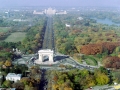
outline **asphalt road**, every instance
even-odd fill
[[[48,82],[46,78],[45,79],[46,74],[46,70],[44,69],[42,69],[41,81],[39,85],[39,90],[47,90],[47,86]]]
[[[54,50],[54,36],[53,23],[53,18],[50,16],[46,17],[48,18],[47,23],[46,29],[44,37],[43,45],[42,49],[49,49]]]

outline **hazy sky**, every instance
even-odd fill
[[[120,0],[0,0],[0,5],[1,7],[6,6],[111,6],[118,7],[120,3]]]

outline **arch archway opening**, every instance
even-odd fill
[[[43,56],[43,62],[49,61],[49,57],[50,56],[47,55]]]

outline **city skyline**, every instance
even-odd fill
[[[20,1],[16,0],[0,0],[0,7],[15,6],[98,6],[103,7],[101,6],[114,7],[119,7],[120,0],[102,0],[98,1],[94,0],[83,0],[85,1],[81,0],[58,0],[60,1],[52,0],[48,0],[50,1],[44,0],[18,0]]]

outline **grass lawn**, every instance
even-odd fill
[[[25,38],[26,34],[25,32],[14,32],[16,33],[11,33],[11,35],[6,38],[5,41],[6,42],[16,42],[21,41]]]
[[[0,27],[0,33],[4,33],[6,32],[11,28],[9,27]]]
[[[89,55],[85,56],[84,55],[85,60],[88,65],[94,65],[94,66],[98,65],[98,64],[97,60],[93,57],[95,56]]]
[[[98,65],[96,60],[94,59],[89,58],[85,59],[85,60],[88,65],[93,65],[94,66]]]
[[[95,66],[96,65],[91,59],[87,59],[85,60],[88,65],[92,65]]]

